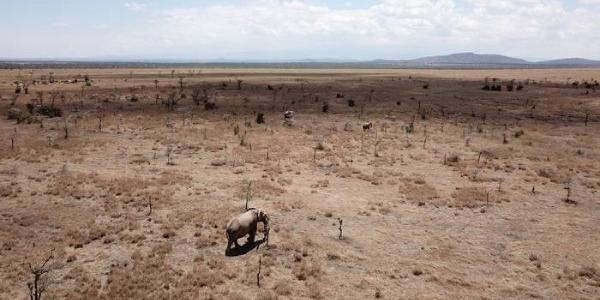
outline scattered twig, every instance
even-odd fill
[[[249,181],[246,191],[246,195],[245,199],[246,199],[245,208],[246,212],[248,209],[248,204],[252,197],[251,190],[252,181]]]
[[[262,258],[263,257],[259,256],[259,262],[258,271],[256,275],[257,279],[257,286],[260,287],[260,277],[262,262]]]
[[[338,218],[339,226],[338,231],[339,229],[339,235],[338,239],[343,239],[343,231],[342,227],[343,223],[343,219],[342,218]]]

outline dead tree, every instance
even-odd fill
[[[173,165],[172,161],[171,160],[172,147],[170,146],[168,146],[166,150],[167,160],[167,165]]]
[[[340,241],[343,237],[343,230],[342,228],[343,222],[342,218],[338,218],[339,226],[338,231],[339,229],[339,235],[338,239],[340,239]]]
[[[248,209],[248,204],[252,197],[251,189],[252,181],[250,181],[247,186],[245,199],[246,199],[245,208],[246,212]]]
[[[57,266],[54,264],[50,263],[53,258],[53,251],[52,249],[49,255],[40,265],[33,265],[30,263],[27,264],[28,270],[31,276],[32,276],[31,281],[27,281],[27,286],[30,300],[40,300],[47,289],[49,285],[49,281],[45,275],[54,270]]]
[[[572,179],[569,179],[565,184],[564,188],[567,192],[566,198],[563,200],[565,203],[572,204],[577,204],[577,201],[571,199],[572,189],[572,183],[573,183]]]
[[[37,91],[36,93],[39,103],[40,106],[43,106],[43,102],[44,92],[42,91]]]
[[[14,150],[15,142],[17,134],[17,129],[15,126],[13,134],[11,136],[11,150]]]
[[[200,105],[201,101],[202,102],[206,103],[208,100],[209,99],[207,90],[204,87],[203,89],[197,88],[193,88],[191,96],[193,101],[196,105]]]
[[[427,148],[426,147],[426,144],[428,136],[427,133],[427,129],[428,128],[424,127],[424,134],[423,149]]]
[[[192,101],[197,105],[201,104],[200,103],[200,89],[198,88],[194,88],[191,93]]]
[[[59,95],[60,93],[56,91],[52,91],[48,94],[50,94],[50,98],[51,102],[50,106],[53,107],[54,107],[54,104],[56,99]]]
[[[260,287],[260,277],[262,261],[262,257],[260,255],[259,258],[259,262],[258,271],[256,275],[257,279],[257,286]]]
[[[101,132],[102,130],[102,122],[104,117],[104,113],[100,111],[99,111],[97,115],[98,121],[99,121],[98,126],[98,131]]]
[[[65,116],[64,123],[64,139],[67,140],[69,135],[68,132],[68,126],[67,119]]]
[[[589,118],[589,111],[586,111],[585,115],[585,119],[584,123],[585,121],[585,125],[586,127],[588,126]]]
[[[173,92],[169,94],[167,98],[167,102],[166,104],[167,106],[169,111],[175,110],[174,109],[174,107],[177,103],[176,96],[177,96],[176,92]]]
[[[414,132],[414,128],[415,118],[414,115],[411,121],[407,127],[405,129],[406,133],[411,134]]]
[[[179,79],[178,83],[179,82],[180,93],[183,93],[184,85],[185,85],[184,78],[183,76],[180,76]]]

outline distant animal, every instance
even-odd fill
[[[364,132],[365,131],[372,129],[373,125],[373,123],[371,122],[366,122],[364,123],[363,123],[362,127]]]
[[[346,122],[344,125],[344,131],[352,131],[352,126],[351,122]]]
[[[236,249],[240,247],[237,241],[240,238],[249,235],[248,242],[253,243],[256,235],[258,222],[263,222],[264,226],[264,234],[263,241],[268,240],[269,230],[269,216],[262,210],[257,208],[253,208],[231,219],[227,225],[226,232],[228,239],[228,244],[226,250],[227,253],[231,248],[231,244],[235,244]]]
[[[284,114],[284,119],[292,119],[294,116],[294,111],[285,111]]]
[[[283,124],[286,126],[291,127],[294,125],[294,111],[285,111],[284,114],[284,120]]]

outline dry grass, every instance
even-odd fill
[[[52,272],[48,298],[87,299],[337,299],[371,298],[396,299],[480,298],[485,299],[595,299],[600,292],[597,222],[599,216],[600,136],[600,93],[566,86],[567,78],[600,78],[599,70],[205,70],[184,76],[186,96],[171,111],[162,103],[178,84],[178,76],[170,77],[170,70],[132,70],[55,70],[57,78],[67,78],[88,73],[95,82],[83,92],[77,84],[34,85],[32,94],[19,96],[15,105],[24,109],[38,91],[56,90],[65,93],[65,101],[58,104],[69,121],[69,140],[63,137],[62,120],[45,118],[41,123],[21,124],[0,118],[0,299],[26,298],[24,264],[53,248],[62,267]],[[225,225],[232,216],[243,211],[250,181],[251,191],[250,207],[261,207],[270,213],[272,226],[269,243],[238,257],[225,257]],[[480,89],[485,76],[507,79],[534,79],[520,92],[487,92]],[[210,110],[191,101],[192,88],[208,85],[217,107]],[[0,96],[10,96],[19,71],[0,70]],[[283,125],[283,111],[295,110],[293,126]],[[259,255],[262,259],[260,289],[256,284]],[[7,113],[11,101],[0,101],[0,112]],[[338,239],[338,218],[343,219],[343,239]],[[567,194],[568,186],[576,206],[563,202]],[[371,121],[374,128],[363,132],[361,124]],[[255,123],[258,111],[264,114],[264,124]],[[243,89],[237,90],[236,79],[244,79]],[[103,113],[102,128],[98,131],[98,114]],[[9,146],[12,135],[16,136],[14,150]],[[590,114],[587,127],[584,122],[586,112]],[[36,77],[48,70],[35,70]]]

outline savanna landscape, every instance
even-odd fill
[[[35,292],[47,299],[599,299],[600,295],[600,99],[600,69],[476,69],[286,69],[182,68],[96,69],[0,69],[0,299],[29,299]],[[248,207],[261,208],[270,218],[268,242],[261,240],[267,230],[259,223],[256,244],[235,255],[225,255],[227,222]]]

